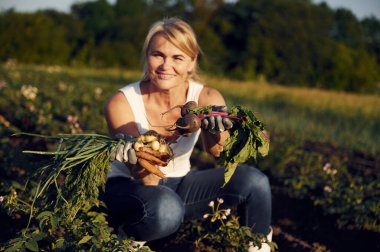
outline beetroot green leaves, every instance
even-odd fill
[[[228,112],[229,116],[235,116],[240,119],[233,120],[234,125],[230,132],[231,136],[226,141],[224,145],[224,149],[221,153],[218,162],[221,166],[225,167],[224,180],[224,185],[226,185],[234,173],[237,166],[250,160],[255,161],[259,155],[263,157],[267,155],[269,151],[269,140],[263,132],[264,126],[249,109],[241,106],[235,106]],[[196,114],[205,114],[210,113],[212,107],[208,106],[191,109],[192,112]]]
[[[269,141],[262,131],[264,130],[264,126],[249,109],[239,106],[231,108],[230,115],[239,116],[245,118],[242,120],[234,120],[234,126],[230,131],[231,135],[227,140],[224,146],[224,149],[217,162],[225,168],[224,181],[224,186],[230,180],[238,164],[244,163],[250,160],[256,161],[258,155],[265,157],[269,151]]]

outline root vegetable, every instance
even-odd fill
[[[167,152],[162,152],[156,151],[152,149],[147,147],[144,147],[139,150],[150,154],[166,162],[172,157],[172,153],[170,151],[170,153],[166,151]]]
[[[134,161],[131,154],[132,161],[134,164],[138,163],[143,171],[138,174],[134,174],[138,177],[143,177],[151,173],[152,173],[164,179],[165,174],[161,172],[158,166],[167,166],[170,159],[173,155],[170,148],[166,143],[165,139],[156,132],[151,130],[144,134],[139,136],[137,140],[129,151],[134,154]],[[162,149],[165,149],[164,153],[159,151],[162,145]]]
[[[147,132],[142,135],[148,136],[146,135],[149,135],[159,137],[159,135],[156,131],[152,130],[148,130]]]
[[[155,141],[157,141],[158,140],[156,136],[152,135],[145,135],[145,140],[144,138],[145,141],[143,142],[149,143]]]
[[[142,158],[139,158],[138,160],[138,164],[143,168],[152,173],[162,178],[166,178],[166,175],[156,166],[152,164],[148,161]]]
[[[194,101],[190,101],[186,103],[181,107],[181,116],[183,117],[188,114],[189,114],[191,109],[193,109],[197,107],[197,103]]]
[[[136,151],[136,156],[139,158],[145,159],[146,160],[153,164],[155,164],[161,166],[166,166],[167,164],[167,162],[165,162],[151,154],[143,151],[138,151],[137,153]]]
[[[156,141],[151,142],[151,147],[152,149],[157,151],[157,149],[158,151],[160,147],[160,143],[156,140]]]
[[[138,141],[134,143],[133,147],[135,151],[139,151],[140,149],[140,148],[144,147],[144,146],[143,142]]]
[[[197,103],[194,101],[190,101],[183,105],[178,105],[173,107],[167,111],[161,114],[163,115],[176,108],[180,108],[182,117],[177,120],[175,124],[167,128],[168,131],[177,131],[178,134],[184,136],[190,136],[194,132],[198,130],[202,124],[203,128],[209,128],[214,129],[216,125],[220,132],[226,129],[230,129],[234,126],[230,122],[228,127],[225,127],[223,124],[226,118],[237,120],[245,120],[245,117],[235,115],[231,115],[227,110],[227,106],[203,106],[197,107]],[[202,120],[207,117],[210,117],[210,121]],[[212,110],[219,107],[219,111]],[[218,121],[214,122],[216,117]]]
[[[180,118],[176,121],[175,128],[170,130],[176,130],[180,135],[189,134],[190,134],[198,130],[200,130],[199,129],[201,125],[201,120],[194,114],[191,113],[187,114],[183,117]]]
[[[147,170],[143,168],[140,167],[142,166],[137,167],[139,166],[134,166],[132,169],[132,171],[134,178],[139,179],[141,179],[145,177],[151,173]]]
[[[145,135],[140,135],[138,138],[137,142],[145,142]]]
[[[191,109],[193,109],[197,107],[197,103],[194,101],[190,101],[182,105],[178,105],[171,108],[167,111],[164,112],[160,115],[164,115],[169,112],[176,108],[180,108],[181,110],[181,116],[183,117],[188,114],[189,114]]]
[[[168,148],[169,147],[165,144],[160,144],[158,151],[158,152],[163,153],[169,153]]]

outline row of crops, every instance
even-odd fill
[[[225,95],[228,105],[244,105],[255,111],[266,125],[271,135],[271,146],[270,155],[264,159],[260,159],[256,165],[269,175],[272,182],[274,192],[295,199],[306,200],[329,216],[333,216],[338,228],[380,232],[380,177],[379,142],[375,137],[380,129],[380,102],[377,96],[361,96],[351,94],[292,88],[285,88],[264,83],[245,83],[216,78],[206,77],[206,82],[218,89]],[[46,160],[23,154],[24,149],[45,150],[54,148],[48,141],[37,138],[12,137],[15,132],[25,132],[52,135],[59,133],[92,133],[107,134],[107,128],[103,113],[103,106],[106,99],[120,87],[139,78],[139,73],[118,69],[74,69],[51,66],[26,66],[14,64],[5,64],[0,67],[0,195],[2,216],[8,215],[9,229],[1,231],[2,243],[15,237],[29,222],[29,211],[37,185],[33,179],[28,180],[34,169]],[[32,250],[45,245],[62,248],[64,242],[70,242],[79,248],[90,248],[87,246],[117,248],[116,244],[123,246],[108,226],[104,214],[85,210],[70,231],[60,229],[62,220],[52,213],[45,213],[32,222],[27,236],[13,240],[13,244],[27,245]],[[215,162],[198,148],[193,155],[194,169],[202,169],[202,162],[209,164]]]

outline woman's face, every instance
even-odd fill
[[[160,89],[166,90],[183,84],[188,80],[189,74],[194,68],[196,59],[193,59],[175,46],[170,42],[162,35],[155,35],[152,39],[148,52],[147,63],[150,81]]]

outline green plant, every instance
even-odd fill
[[[45,211],[38,214],[34,220],[34,225],[22,230],[17,238],[11,239],[6,243],[4,248],[6,252],[17,251],[24,251],[28,250],[33,251],[125,251],[132,252],[139,251],[144,252],[152,251],[147,247],[141,247],[135,244],[132,239],[120,239],[108,225],[105,214],[101,212],[92,211],[85,209],[79,212],[77,217],[68,226],[62,217],[51,211]]]
[[[341,92],[331,92],[314,89],[289,87],[256,82],[240,82],[205,76],[205,83],[220,90],[225,96],[229,106],[241,104],[256,112],[267,124],[267,128],[271,136],[271,151],[265,159],[259,159],[257,165],[269,175],[273,190],[299,200],[293,204],[303,204],[305,198],[313,203],[326,214],[334,217],[341,228],[379,230],[379,219],[380,199],[379,179],[376,171],[380,142],[374,136],[378,135],[380,99],[374,95],[358,95]],[[0,243],[6,241],[7,237],[23,237],[22,232],[16,235],[15,231],[21,231],[20,226],[25,227],[23,222],[28,220],[29,213],[27,204],[31,204],[37,187],[36,178],[29,175],[38,168],[37,163],[48,161],[40,157],[21,154],[22,149],[52,150],[52,144],[45,139],[40,141],[34,138],[10,137],[14,132],[25,131],[48,135],[79,133],[83,131],[105,135],[107,131],[103,113],[104,100],[120,87],[139,78],[140,73],[118,69],[69,68],[54,66],[47,66],[8,64],[0,66],[0,194],[3,198],[2,209],[12,215],[12,230],[4,236],[4,229],[0,234]],[[197,148],[192,164],[201,167],[211,167],[216,161]],[[363,163],[370,165],[364,170],[351,161],[352,155],[364,155]],[[13,191],[17,191],[17,199],[5,208],[7,197],[12,195]],[[73,236],[70,225],[65,234],[71,236],[79,242],[84,236]],[[38,227],[38,220],[33,217],[30,228]],[[40,249],[45,248],[46,237],[38,242]],[[326,145],[335,147],[323,151]],[[27,179],[29,187],[23,189]],[[1,218],[0,225],[6,225]],[[79,210],[77,217],[82,216]]]
[[[365,176],[356,171],[349,170],[349,157],[345,154],[329,150],[325,154],[315,150],[305,150],[305,145],[314,145],[317,143],[304,143],[285,147],[278,149],[277,155],[282,158],[275,159],[276,166],[270,171],[281,184],[279,190],[293,198],[310,200],[313,204],[320,207],[324,213],[336,216],[338,226],[370,230],[380,232],[380,182],[374,173]]]
[[[56,151],[25,151],[29,153],[53,156],[46,165],[37,169],[33,178],[38,183],[30,183],[25,186],[25,191],[34,191],[34,196],[30,197],[27,193],[23,193],[26,199],[19,198],[15,190],[8,195],[0,199],[5,203],[1,205],[10,213],[17,212],[30,215],[27,227],[19,233],[18,237],[7,242],[7,252],[27,249],[38,252],[42,246],[43,250],[56,250],[95,251],[105,249],[112,251],[118,250],[129,251],[139,251],[141,248],[134,248],[132,241],[128,239],[122,240],[112,233],[113,229],[108,226],[105,215],[100,209],[104,206],[99,198],[100,190],[104,190],[106,179],[106,175],[109,169],[110,153],[125,140],[114,140],[105,136],[92,134],[80,135],[63,134],[56,137],[49,137],[33,134],[23,134],[33,137],[44,137],[50,140],[55,140],[58,144]]]
[[[212,213],[205,213],[202,220],[197,220],[189,222],[188,224],[184,226],[177,236],[177,241],[193,241],[195,248],[201,251],[247,251],[249,247],[254,246],[261,247],[263,243],[267,243],[270,247],[272,251],[276,251],[277,247],[276,243],[269,241],[265,235],[252,232],[252,227],[242,226],[239,223],[238,217],[231,213],[231,209],[225,209],[220,206],[224,203],[223,198],[218,198],[216,204],[213,200],[209,204]]]

